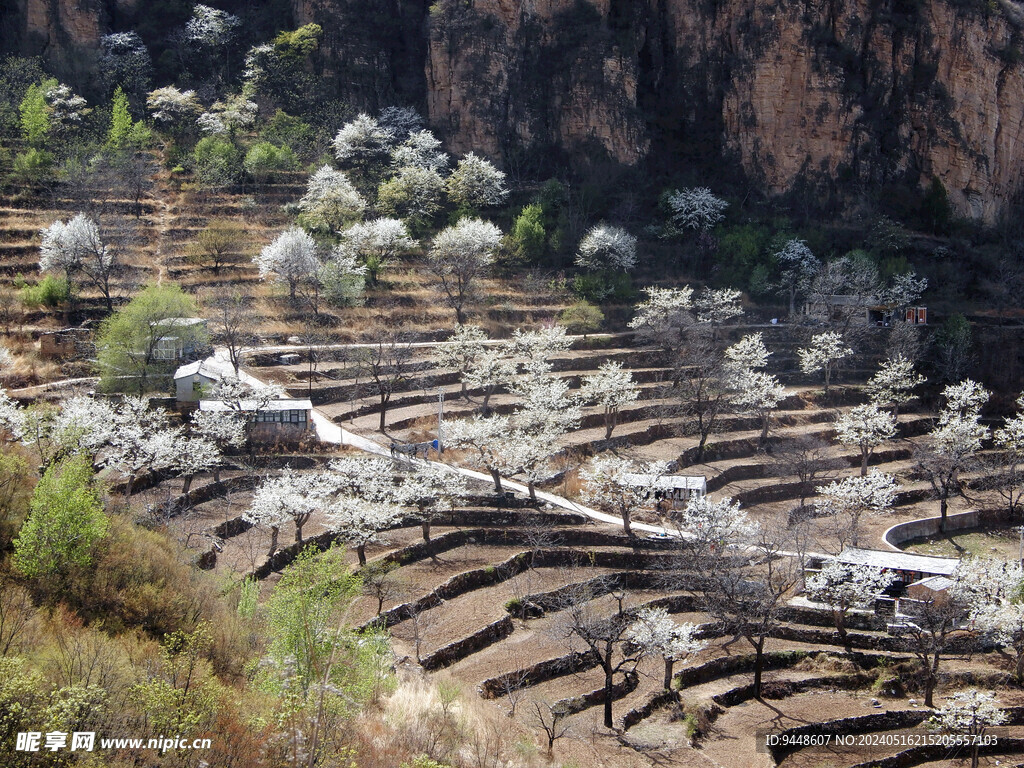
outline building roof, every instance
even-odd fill
[[[150,326],[161,326],[184,327],[202,325],[206,323],[205,318],[193,317],[171,317],[154,321],[150,321]]]
[[[656,489],[673,489],[706,490],[706,478],[702,476],[662,475],[632,474],[625,474],[624,478],[628,484]]]
[[[233,367],[229,363],[211,359],[207,359],[186,364],[181,366],[175,371],[174,376],[175,380],[192,376],[197,374],[213,380],[218,380],[234,375]]]
[[[204,411],[224,412],[233,410],[250,411],[257,411],[257,400],[241,400],[237,402],[237,408],[235,402],[229,403],[223,400],[199,400],[199,410]],[[268,411],[312,410],[313,406],[310,399],[302,399],[282,398],[268,401],[258,410]]]
[[[960,562],[958,558],[946,558],[895,551],[884,551],[847,547],[835,558],[840,562],[855,565],[865,565],[892,570],[915,571],[933,575],[952,576]]]
[[[915,588],[923,587],[935,591],[941,591],[947,589],[954,584],[953,580],[945,576],[938,575],[926,578],[915,583],[911,586]]]

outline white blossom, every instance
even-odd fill
[[[180,91],[176,86],[167,86],[150,92],[147,97],[147,104],[154,120],[158,123],[170,126],[190,121],[203,110],[193,90]]]
[[[368,266],[372,266],[375,272],[391,266],[398,255],[415,247],[417,242],[410,237],[405,224],[399,220],[390,218],[379,218],[368,222],[358,222],[340,233],[340,244],[336,247],[339,251],[359,258]]]
[[[657,607],[649,607],[639,611],[630,631],[631,639],[648,652],[657,654],[668,660],[680,661],[704,649],[707,643],[694,637],[698,627],[690,622],[679,624],[672,619],[665,608]]]
[[[714,195],[708,188],[689,188],[691,189],[675,190],[665,198],[670,210],[670,223],[677,230],[690,229],[703,232],[709,230],[724,219],[724,212],[729,203]]]
[[[265,280],[274,275],[279,282],[288,284],[292,298],[294,298],[297,285],[301,282],[315,276],[321,266],[317,253],[316,244],[312,237],[301,229],[293,227],[280,234],[272,243],[264,247],[258,255],[253,258],[261,279]]]
[[[950,420],[959,417],[970,417],[980,415],[981,409],[989,399],[990,393],[977,382],[967,379],[956,384],[948,385],[943,391],[943,395],[946,399],[946,403],[940,414],[940,423],[945,423]]]
[[[451,200],[458,205],[467,205],[474,208],[499,205],[507,198],[508,191],[505,181],[505,174],[498,170],[489,162],[471,152],[460,161],[448,179],[447,184],[448,193]]]
[[[1007,715],[1000,707],[993,693],[983,693],[974,688],[969,690],[956,692],[937,710],[932,718],[932,723],[941,729],[955,733],[979,736],[987,727],[1006,723]]]
[[[809,346],[798,350],[801,370],[805,373],[810,374],[820,371],[824,371],[826,393],[828,389],[833,368],[837,362],[852,354],[853,350],[846,345],[841,334],[832,330],[821,334],[814,335]]]
[[[823,514],[833,516],[838,527],[837,534],[841,541],[849,540],[850,544],[854,546],[858,544],[861,517],[866,513],[880,514],[889,510],[894,503],[899,486],[894,476],[873,470],[865,475],[845,478],[831,483],[825,486],[818,486],[816,490],[822,497],[817,503],[818,510]]]
[[[618,514],[621,518],[625,534],[632,536],[631,523],[631,514],[648,503],[653,504],[650,488],[644,483],[637,483],[634,474],[656,478],[666,473],[667,465],[662,462],[639,464],[627,459],[610,454],[603,454],[594,458],[581,473],[583,483],[582,500],[608,513]]]
[[[381,542],[380,532],[396,525],[402,518],[402,513],[399,508],[390,504],[352,496],[342,495],[334,498],[327,516],[327,521],[339,538],[343,540],[357,551],[361,565],[365,564],[364,548],[367,544]]]
[[[435,236],[427,255],[427,267],[437,280],[440,289],[455,312],[458,323],[462,324],[465,320],[464,309],[466,303],[473,294],[474,284],[494,262],[495,254],[501,242],[502,233],[496,225],[476,218],[462,218],[456,225],[445,228]]]
[[[828,560],[819,572],[807,578],[805,582],[805,590],[809,599],[824,604],[834,611],[844,613],[851,609],[870,609],[875,599],[895,582],[895,574],[871,566],[847,564],[834,560]]]
[[[62,126],[77,125],[81,123],[87,107],[86,99],[73,92],[70,87],[64,84],[59,84],[48,89],[44,95],[44,99],[50,109],[50,120]]]
[[[694,302],[697,312],[697,322],[719,325],[732,318],[743,315],[743,310],[740,302],[741,292],[735,289],[729,288],[718,289],[704,288],[696,297]]]
[[[605,439],[609,439],[616,424],[618,414],[622,407],[636,401],[639,397],[640,391],[630,371],[623,369],[622,364],[616,361],[607,361],[600,366],[597,372],[583,378],[579,396],[584,402],[593,403],[604,410],[606,429]]]
[[[868,382],[866,386],[866,391],[873,402],[881,406],[891,403],[898,408],[914,399],[913,390],[926,382],[926,378],[915,372],[913,363],[900,353],[882,362],[878,371]]]
[[[41,271],[60,269],[70,274],[82,269],[87,262],[94,262],[95,267],[110,269],[114,260],[100,237],[98,225],[82,212],[66,222],[57,221],[42,230],[41,255],[38,265]]]
[[[447,154],[442,148],[441,142],[428,130],[421,130],[410,134],[407,139],[393,150],[391,155],[392,165],[397,169],[412,167],[431,170],[439,172],[444,171],[450,162]]]
[[[333,144],[336,158],[341,162],[356,165],[368,163],[388,153],[394,141],[394,135],[392,131],[380,125],[377,120],[364,113],[360,113],[356,118],[343,126],[334,137]]]
[[[591,228],[580,242],[576,258],[576,265],[586,268],[597,270],[620,270],[628,272],[636,265],[636,253],[637,239],[622,228],[601,223]]]
[[[918,278],[913,271],[895,275],[888,286],[879,292],[878,298],[880,303],[900,308],[910,305],[917,301],[927,288],[928,282],[926,278]]]
[[[399,216],[403,218],[428,219],[440,210],[445,192],[445,182],[436,169],[415,166],[406,166],[399,169],[394,177],[381,185],[378,191],[377,208],[383,212]]]
[[[866,473],[868,460],[874,448],[895,436],[896,432],[896,419],[891,413],[880,411],[876,404],[857,405],[838,417],[835,423],[837,439],[843,445],[856,446],[862,453],[862,474]]]
[[[209,47],[219,46],[227,43],[234,35],[242,23],[240,18],[224,11],[202,4],[196,4],[193,9],[192,15],[185,26],[185,37],[190,42]]]
[[[334,231],[339,228],[344,222],[361,216],[366,207],[366,203],[344,173],[324,164],[308,180],[306,192],[300,200],[298,205],[310,227]]]
[[[758,523],[750,519],[746,511],[742,509],[740,503],[728,497],[714,500],[707,496],[692,497],[684,510],[673,512],[672,521],[691,546],[699,552],[716,552],[720,554],[727,545],[744,543],[752,539],[759,530]]]
[[[724,355],[730,367],[737,371],[744,369],[759,370],[766,367],[768,358],[772,353],[768,351],[763,341],[763,336],[761,332],[744,335],[740,340],[726,349]]]

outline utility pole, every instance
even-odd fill
[[[443,437],[442,433],[443,425],[443,416],[444,394],[443,390],[439,389],[438,394],[438,428],[437,432],[438,452],[438,457],[441,457],[443,450]]]

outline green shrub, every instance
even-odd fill
[[[282,171],[293,170],[296,166],[296,157],[289,147],[279,147],[264,140],[253,145],[246,154],[243,163],[243,168],[247,174],[259,183],[264,183],[272,179],[275,174]]]
[[[61,306],[70,299],[70,285],[67,279],[48,275],[36,284],[22,284],[20,292],[20,300],[26,307],[35,308],[44,307],[52,309]]]
[[[558,319],[559,324],[565,326],[569,333],[586,335],[598,331],[604,320],[604,315],[597,306],[585,300],[579,300],[561,312]]]
[[[47,180],[51,174],[54,162],[53,156],[47,151],[35,148],[31,148],[17,154],[14,160],[12,169],[14,178],[22,184],[36,184]]]
[[[209,136],[200,140],[193,151],[193,160],[196,174],[201,183],[206,186],[224,186],[235,182],[239,176],[241,157],[238,148],[228,139],[218,136]]]

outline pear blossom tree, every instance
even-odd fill
[[[824,393],[827,397],[832,375],[838,362],[852,354],[853,350],[846,345],[841,334],[834,331],[828,331],[821,334],[814,335],[809,346],[798,350],[801,370],[807,374],[823,372],[824,376]]]
[[[333,492],[346,496],[363,498],[381,504],[393,506],[400,502],[399,487],[396,483],[395,464],[391,459],[380,457],[357,458],[353,457],[344,457],[330,463],[330,476]]]
[[[733,392],[731,403],[738,414],[757,417],[761,423],[761,431],[758,442],[762,447],[767,444],[772,415],[785,397],[785,389],[775,375],[749,369],[743,369],[731,376],[730,385]]]
[[[1000,453],[990,465],[992,469],[986,486],[994,489],[1007,503],[1010,516],[1016,513],[1024,497],[1024,394],[1017,401],[1018,411],[1015,415],[1004,420],[1004,426],[995,430],[993,434],[994,442]]]
[[[775,252],[774,256],[780,270],[780,279],[778,283],[778,289],[788,298],[789,314],[792,318],[796,313],[796,298],[802,294],[806,294],[814,277],[820,268],[820,263],[804,240],[792,239],[785,243],[779,251]]]
[[[462,325],[457,327],[455,331],[444,343],[438,347],[438,364],[443,367],[453,369],[461,375],[462,382],[461,389],[462,397],[468,401],[467,383],[465,378],[467,374],[476,364],[478,359],[487,348],[487,336],[483,329],[475,325]]]
[[[382,213],[397,216],[413,224],[423,225],[431,220],[441,209],[445,194],[445,181],[437,170],[413,165],[399,168],[394,176],[381,184],[378,189],[377,200],[377,209]]]
[[[339,539],[343,540],[356,551],[358,562],[361,567],[366,565],[365,547],[369,544],[382,542],[381,532],[392,527],[401,521],[403,515],[401,509],[390,503],[385,503],[343,494],[334,498],[327,516],[327,520]]]
[[[870,459],[875,449],[886,441],[892,439],[896,433],[896,419],[892,414],[881,411],[875,403],[856,406],[840,415],[834,423],[838,442],[844,445],[857,447],[861,455],[861,476],[866,476]]]
[[[227,448],[238,448],[244,445],[246,441],[246,419],[243,413],[234,410],[222,411],[211,411],[195,410],[191,417],[191,430],[194,437],[206,442],[212,443],[221,455]],[[214,482],[219,482],[219,462],[212,467],[214,474]]]
[[[310,235],[299,228],[293,227],[283,232],[270,244],[263,248],[253,259],[261,278],[265,280],[274,277],[277,281],[288,285],[290,299],[294,302],[297,297],[297,290],[301,283],[316,279],[318,273],[322,266],[317,254],[316,243]]]
[[[652,286],[643,290],[648,297],[637,305],[635,314],[627,326],[636,332],[639,339],[645,343],[653,344],[674,356],[679,354],[685,345],[689,333],[695,322],[693,314],[693,289],[688,286],[677,288],[661,288]]]
[[[607,513],[620,515],[625,535],[632,537],[631,518],[632,514],[650,502],[650,488],[636,481],[635,474],[656,478],[666,473],[668,467],[660,461],[641,465],[612,454],[604,454],[594,458],[582,473],[583,486],[582,497],[584,503],[590,504]]]
[[[341,240],[338,248],[343,252],[359,259],[365,267],[371,285],[377,284],[380,273],[392,266],[399,255],[409,251],[416,246],[416,241],[410,237],[406,225],[399,220],[390,218],[380,218],[367,222],[359,222],[340,233]]]
[[[486,415],[490,410],[489,402],[492,396],[500,389],[510,387],[516,378],[517,370],[516,362],[507,356],[507,347],[489,347],[483,349],[472,362],[462,378],[463,395],[468,399],[467,388],[483,390],[482,409]]]
[[[974,557],[963,559],[957,570],[956,591],[968,606],[969,616],[975,629],[993,642],[1013,651],[1015,677],[1019,681],[1024,679],[1024,603],[1021,599],[1021,590],[1024,585],[1024,567],[1019,561],[1007,562],[990,558]]]
[[[465,206],[474,210],[479,208],[500,205],[509,195],[505,174],[497,169],[488,161],[471,152],[458,162],[447,181],[448,197],[457,205]]]
[[[290,473],[277,477],[269,478],[258,488],[248,511],[243,517],[249,522],[271,528],[270,557],[276,549],[280,526],[285,522],[292,522],[295,527],[295,543],[303,543],[303,528],[315,512],[324,510],[328,502],[331,486],[330,479],[323,473]]]
[[[415,507],[421,524],[423,540],[429,544],[432,521],[440,514],[452,511],[463,502],[469,491],[463,475],[434,463],[426,463],[415,467],[404,479],[397,491],[398,499],[402,505]]]
[[[74,276],[80,272],[101,292],[109,312],[113,310],[111,294],[112,288],[111,282],[115,268],[114,255],[102,241],[97,223],[80,212],[67,222],[57,221],[42,230],[41,254],[39,262],[40,271],[60,270],[64,272],[69,286],[69,292],[74,295]]]
[[[457,224],[446,228],[436,235],[427,254],[426,266],[437,282],[438,287],[450,307],[455,311],[457,323],[462,326],[466,320],[465,307],[475,294],[476,283],[484,276],[493,263],[502,237],[500,229],[494,224],[475,218],[462,218]]]
[[[202,107],[193,90],[183,91],[172,85],[153,90],[147,94],[147,105],[154,121],[158,126],[166,129],[173,133],[179,133],[183,132],[193,125],[195,119],[202,111]]]
[[[744,335],[740,340],[726,349],[724,355],[728,366],[735,371],[742,371],[743,369],[758,370],[764,369],[768,363],[768,359],[771,355],[764,343],[762,333],[758,333]]]
[[[361,112],[357,117],[342,127],[336,135],[333,141],[335,156],[342,165],[368,170],[387,158],[394,144],[395,136],[391,129],[381,125],[375,118]]]
[[[664,198],[669,210],[670,230],[674,233],[689,229],[702,233],[707,232],[724,219],[724,213],[729,204],[712,193],[709,188],[701,188],[674,190]]]
[[[409,134],[408,138],[391,152],[391,161],[393,166],[398,169],[411,167],[441,172],[447,169],[450,159],[442,147],[442,143],[428,130],[420,130]]]
[[[687,550],[699,557],[720,553],[722,546],[727,543],[741,543],[750,540],[756,535],[758,528],[757,522],[751,520],[739,502],[727,497],[716,500],[705,496],[691,499],[683,510],[674,511],[671,520]]]
[[[846,564],[835,560],[829,560],[823,566],[820,571],[805,579],[805,590],[810,600],[823,604],[830,609],[836,629],[842,639],[847,637],[845,619],[850,610],[870,610],[876,598],[895,582],[895,575],[870,566]]]
[[[200,473],[215,470],[220,464],[222,460],[222,454],[217,444],[213,441],[201,436],[185,436],[178,445],[176,453],[168,467],[184,479],[182,494],[188,494],[195,476]]]
[[[503,471],[512,475],[521,475],[526,482],[530,499],[533,504],[537,505],[536,485],[551,475],[547,468],[552,454],[556,452],[556,443],[565,433],[559,429],[537,429],[521,428],[513,431],[508,437],[508,449],[502,460]]]
[[[601,365],[596,373],[586,376],[583,380],[579,397],[585,402],[594,403],[603,410],[605,426],[605,439],[610,439],[617,422],[621,408],[636,401],[639,397],[640,392],[630,371],[623,369],[622,364],[616,361],[607,361]]]
[[[323,165],[308,180],[306,192],[298,203],[302,223],[313,229],[326,232],[333,232],[341,228],[345,223],[358,219],[366,208],[366,202],[350,181],[344,172],[333,169],[330,165]]]
[[[694,302],[697,322],[707,324],[716,329],[732,318],[741,316],[744,311],[740,302],[741,292],[735,289],[729,288],[716,289],[710,288],[705,288],[696,295]]]
[[[947,386],[943,393],[948,402],[940,412],[938,423],[917,450],[915,468],[931,485],[939,501],[940,511],[940,530],[945,531],[949,499],[964,492],[961,475],[977,466],[982,443],[989,437],[989,430],[980,423],[980,408],[988,400],[989,392],[975,382],[969,379],[957,384]]]
[[[674,663],[683,661],[704,649],[708,643],[697,638],[697,626],[689,622],[680,624],[671,619],[664,607],[643,608],[638,612],[630,632],[631,640],[648,654],[655,654],[663,658],[665,666],[663,684],[664,690],[671,690]]]
[[[935,712],[930,721],[933,726],[944,731],[970,736],[971,749],[971,768],[979,768],[979,751],[983,737],[989,727],[1001,725],[1007,721],[1007,713],[999,707],[999,703],[993,693],[984,693],[974,688],[956,692]]]
[[[503,495],[501,472],[505,465],[505,454],[511,439],[512,426],[509,416],[494,415],[489,417],[474,417],[473,419],[450,422],[445,425],[445,438],[446,446],[458,449],[466,449],[470,455],[469,460],[475,465],[485,470],[491,475],[497,494]]]
[[[185,444],[182,427],[171,427],[166,411],[162,408],[151,408],[148,399],[144,397],[126,396],[113,411],[113,421],[107,442],[102,452],[101,464],[115,471],[125,479],[124,498],[130,498],[134,482],[140,473],[146,470],[153,472],[170,469],[179,464],[180,452]]]
[[[874,470],[863,476],[849,477],[815,488],[822,497],[817,504],[819,511],[832,517],[835,522],[837,536],[841,545],[847,542],[852,546],[858,546],[861,519],[866,514],[883,514],[891,508],[895,501],[899,486],[894,476]]]
[[[585,235],[579,245],[575,261],[577,265],[588,269],[629,272],[635,267],[637,239],[622,228],[602,223],[591,228]]]
[[[903,355],[899,353],[883,361],[879,369],[867,383],[866,390],[872,402],[881,407],[891,405],[894,417],[898,417],[899,409],[915,398],[913,390],[925,383],[928,379],[916,373],[913,362]]]

